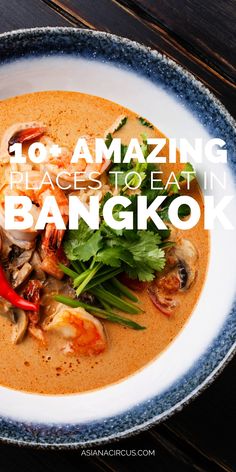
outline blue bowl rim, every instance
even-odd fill
[[[88,430],[82,431],[82,439],[78,429],[85,425],[57,425],[29,423],[17,421],[10,418],[0,418],[0,440],[8,443],[38,447],[63,448],[86,447],[102,444],[135,434],[148,428],[168,418],[174,413],[180,410],[212,383],[233,356],[236,350],[236,300],[230,312],[220,331],[211,344],[198,361],[180,378],[163,393],[114,417],[88,423]],[[104,40],[123,48],[128,54],[128,48],[137,53],[144,54],[155,62],[167,65],[169,69],[173,71],[203,97],[211,106],[215,113],[219,114],[222,124],[226,125],[230,139],[236,138],[236,124],[233,118],[217,98],[193,75],[171,59],[155,50],[134,41],[108,33],[69,27],[42,27],[26,29],[14,30],[0,35],[0,49],[2,40],[11,38],[28,39],[34,34],[43,36],[47,33],[56,34],[61,41],[68,35],[79,36],[99,42]],[[167,407],[162,413],[156,413],[161,400],[167,405],[165,396],[184,391],[182,398],[172,405]],[[0,66],[7,62],[13,62],[17,59],[22,59],[32,55],[41,56],[45,54],[31,54],[26,55],[22,54],[0,61]],[[236,164],[232,145],[229,163],[235,175],[236,173]],[[184,90],[181,90],[184,95],[178,98],[190,109],[193,104],[184,94]],[[150,411],[151,417],[144,419],[147,404],[151,404]],[[58,435],[62,434],[67,438],[71,437],[71,440],[58,441]],[[197,385],[194,389],[190,381],[197,378],[198,373]],[[212,129],[206,119],[204,124],[211,133]],[[96,433],[100,427],[102,435],[98,438]],[[139,415],[143,416],[140,423],[136,423]],[[57,54],[61,52],[55,50],[52,54]],[[112,434],[115,426],[118,430]],[[212,353],[216,355],[212,360]],[[79,53],[75,49],[74,54]],[[102,57],[97,54],[97,58]],[[161,82],[158,78],[157,82]]]

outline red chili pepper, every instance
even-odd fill
[[[25,299],[16,293],[9,283],[1,266],[0,267],[0,296],[8,301],[14,306],[20,308],[24,310],[34,311],[38,311],[39,310],[39,306]]]

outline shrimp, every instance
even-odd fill
[[[7,128],[4,134],[0,143],[0,165],[4,164],[9,163],[10,154],[9,149],[10,146],[16,143],[22,143],[31,141],[41,137],[46,131],[46,126],[41,122],[25,122],[21,123],[16,123]]]
[[[71,164],[72,152],[68,147],[61,147],[61,154],[56,158],[51,155],[51,147],[56,144],[46,133],[47,129],[44,123],[40,122],[25,122],[14,124],[7,129],[4,134],[0,143],[0,165],[9,164],[10,156],[9,147],[15,143],[26,143],[40,138],[40,142],[45,145],[47,152],[47,159],[44,165],[38,165],[40,171],[46,170],[51,176],[53,180],[59,179],[60,185],[68,189],[72,190],[76,189],[76,181],[74,173],[81,173],[83,178],[83,184],[88,185],[91,181],[91,175],[94,171],[96,177],[101,176],[112,162],[104,157],[101,163],[87,163],[85,159],[79,159],[79,163]],[[113,134],[119,127],[119,123],[125,117],[121,114],[114,122],[104,133],[104,140],[109,134]],[[95,152],[94,139],[90,136],[83,136],[80,138],[85,138],[90,152],[91,156],[95,157]],[[26,168],[21,169],[21,165],[13,164],[11,170],[26,170]]]
[[[58,279],[62,278],[64,274],[58,267],[59,262],[67,263],[67,260],[61,246],[63,238],[65,231],[64,229],[57,229],[54,223],[47,223],[44,231],[42,237],[40,251],[42,259],[41,268],[43,271],[53,276]],[[53,189],[48,185],[47,187],[36,192],[34,197],[37,203],[41,207],[42,207],[47,196],[54,196],[61,213],[63,220],[66,226],[68,219],[68,200],[64,192],[60,188],[56,187]]]
[[[95,317],[88,313],[82,308],[70,308],[62,305],[58,305],[58,308],[54,316],[46,318],[42,326],[45,331],[55,331],[69,341],[66,344],[63,348],[64,352],[69,353],[75,353],[83,355],[91,355],[98,354],[104,351],[106,348],[107,343],[104,329],[102,324]]]

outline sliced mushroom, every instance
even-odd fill
[[[35,247],[35,240],[37,233],[36,231],[29,231],[28,233],[25,231],[16,230],[8,231],[4,230],[6,236],[10,242],[11,243],[23,249],[28,250],[29,250]],[[5,224],[0,211],[0,224],[2,228],[3,228]],[[23,239],[25,235],[29,239]]]
[[[6,236],[6,235],[2,228],[0,226],[0,261],[1,265],[6,272],[9,270],[9,252],[10,254],[12,244]]]
[[[22,250],[22,249],[18,247],[20,246],[12,245],[12,249],[9,255],[10,263],[11,261],[10,268],[11,269],[15,269],[13,270],[20,268],[25,264],[30,261],[31,258],[33,253],[33,249],[26,250]]]
[[[44,345],[46,344],[45,334],[41,328],[41,327],[35,325],[31,323],[30,324],[28,330],[28,331],[35,339],[39,341]]]
[[[42,262],[38,252],[34,250],[32,258],[30,262],[35,272],[36,278],[43,282],[44,281],[46,280],[46,276],[45,273],[41,268],[41,264]]]
[[[190,240],[186,239],[181,239],[174,249],[175,253],[175,257],[177,258],[177,266],[178,274],[180,281],[180,289],[187,289],[191,286],[195,279],[197,274],[197,268],[198,252],[195,246]]]
[[[12,284],[14,288],[18,287],[19,286],[24,282],[25,282],[31,273],[33,269],[33,268],[30,263],[26,262],[21,268],[20,270],[15,269],[12,275]]]
[[[26,314],[23,310],[19,309],[15,309],[14,312],[15,320],[15,324],[13,328],[12,340],[14,344],[19,344],[23,339],[26,333],[28,325],[28,318]]]
[[[12,309],[12,305],[7,301],[4,299],[0,297],[0,315],[9,320],[13,323],[15,323],[15,319],[14,314]]]
[[[179,279],[180,285],[180,289],[184,289],[188,288],[190,280],[189,279],[189,272],[184,261],[179,261],[177,265]]]

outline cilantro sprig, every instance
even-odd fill
[[[144,118],[140,116],[139,115],[138,119],[142,125],[147,127],[151,129],[154,129],[154,126],[148,121]]]
[[[152,281],[155,276],[155,271],[160,271],[164,268],[165,262],[165,258],[164,251],[158,247],[161,242],[160,234],[149,231],[137,231],[127,230],[122,232],[110,229],[104,221],[98,230],[91,230],[82,218],[79,223],[78,230],[68,231],[64,243],[64,249],[67,257],[71,261],[89,262],[89,266],[93,272],[94,277],[98,270],[101,276],[103,270],[107,270],[108,266],[115,268],[120,268],[120,271],[125,272],[132,278],[137,278],[141,281]],[[101,262],[104,267],[102,270]]]
[[[120,130],[126,123],[128,119],[128,117],[126,116],[124,117],[123,117],[118,125],[115,129],[114,132],[116,132]]]

